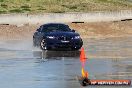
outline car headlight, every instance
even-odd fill
[[[47,36],[47,38],[52,39],[56,38],[53,36]]]
[[[80,36],[75,36],[74,39],[80,39]]]

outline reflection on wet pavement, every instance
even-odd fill
[[[79,51],[73,52],[75,51],[46,51],[27,49],[29,50],[22,50],[15,48],[16,49],[6,48],[0,47],[0,88],[82,88],[78,82],[76,78],[77,75],[81,75],[81,65],[79,59]],[[90,75],[90,79],[132,79],[132,54],[131,56],[132,50],[132,42],[131,38],[127,38],[119,39],[113,38],[115,39],[99,39],[101,40],[95,39],[85,39],[84,46],[88,58],[86,64],[86,68],[84,69],[88,70],[88,71]],[[90,86],[90,88],[132,88],[131,86],[114,86],[110,87],[106,86]]]

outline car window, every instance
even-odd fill
[[[59,25],[59,30],[66,31],[71,31],[71,30],[68,25]]]
[[[71,31],[71,30],[68,25],[58,24],[52,24],[48,25],[44,25],[42,29],[43,32],[48,32],[61,31]]]

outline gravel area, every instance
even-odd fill
[[[74,29],[84,38],[99,38],[116,37],[122,37],[131,36],[132,34],[132,29],[131,31],[132,25],[132,21],[118,21],[116,22],[98,22],[82,23],[65,23],[67,24],[73,29]],[[18,25],[4,25],[6,24],[2,25],[1,23],[0,28],[0,40],[15,40],[32,39],[32,36],[35,31],[40,25],[40,24],[35,25],[35,24],[30,25],[28,24],[22,25],[16,26]]]

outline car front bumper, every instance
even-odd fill
[[[83,43],[81,39],[73,39],[69,41],[65,41],[52,39],[46,39],[46,41],[47,45],[45,45],[49,48],[56,49],[61,49],[59,48],[64,49],[80,49],[82,47]]]

